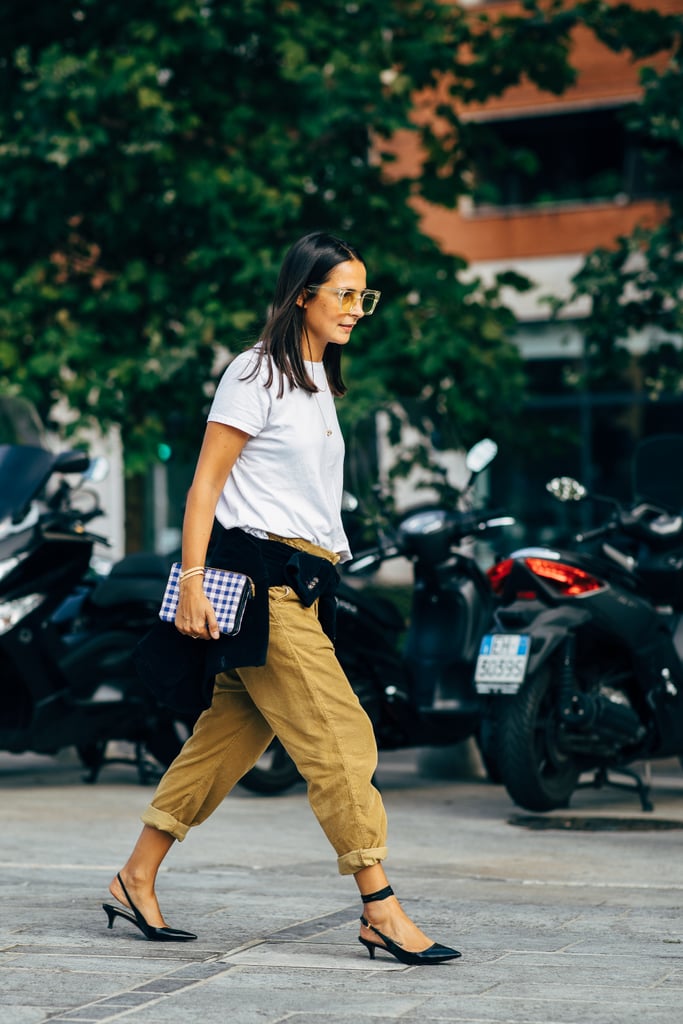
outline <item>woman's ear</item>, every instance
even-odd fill
[[[304,289],[297,298],[295,303],[301,308],[305,308],[307,295]]]

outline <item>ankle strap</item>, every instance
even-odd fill
[[[362,903],[366,904],[372,902],[384,900],[390,896],[394,895],[394,891],[390,885],[385,886],[387,887],[370,894],[361,894]]]

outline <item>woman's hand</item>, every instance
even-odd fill
[[[213,607],[203,591],[203,576],[198,575],[181,583],[178,606],[175,621],[175,625],[179,632],[192,638],[211,639],[217,639],[221,636]]]

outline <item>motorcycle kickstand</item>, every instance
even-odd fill
[[[105,765],[119,764],[134,765],[137,771],[139,785],[148,785],[158,780],[161,772],[151,764],[146,756],[145,745],[138,741],[135,745],[134,757],[106,757],[106,743],[102,748],[100,755],[89,767],[89,772],[82,780],[87,784],[96,784],[102,769]]]
[[[650,797],[651,791],[651,786],[643,780],[641,776],[634,770],[626,767],[614,766],[611,770],[632,779],[633,783],[619,782],[609,776],[609,769],[602,767],[596,769],[594,778],[589,782],[579,784],[576,789],[589,788],[599,789],[605,786],[632,791],[637,790],[643,812],[654,812],[654,805]]]
[[[162,772],[151,764],[146,754],[145,744],[139,742],[135,744],[135,760],[138,776],[138,781],[140,785],[148,785],[158,781]]]

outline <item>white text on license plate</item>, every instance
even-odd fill
[[[483,637],[475,670],[475,683],[478,694],[497,693],[516,693],[524,679],[530,648],[530,639],[529,635],[509,634],[488,634]]]

